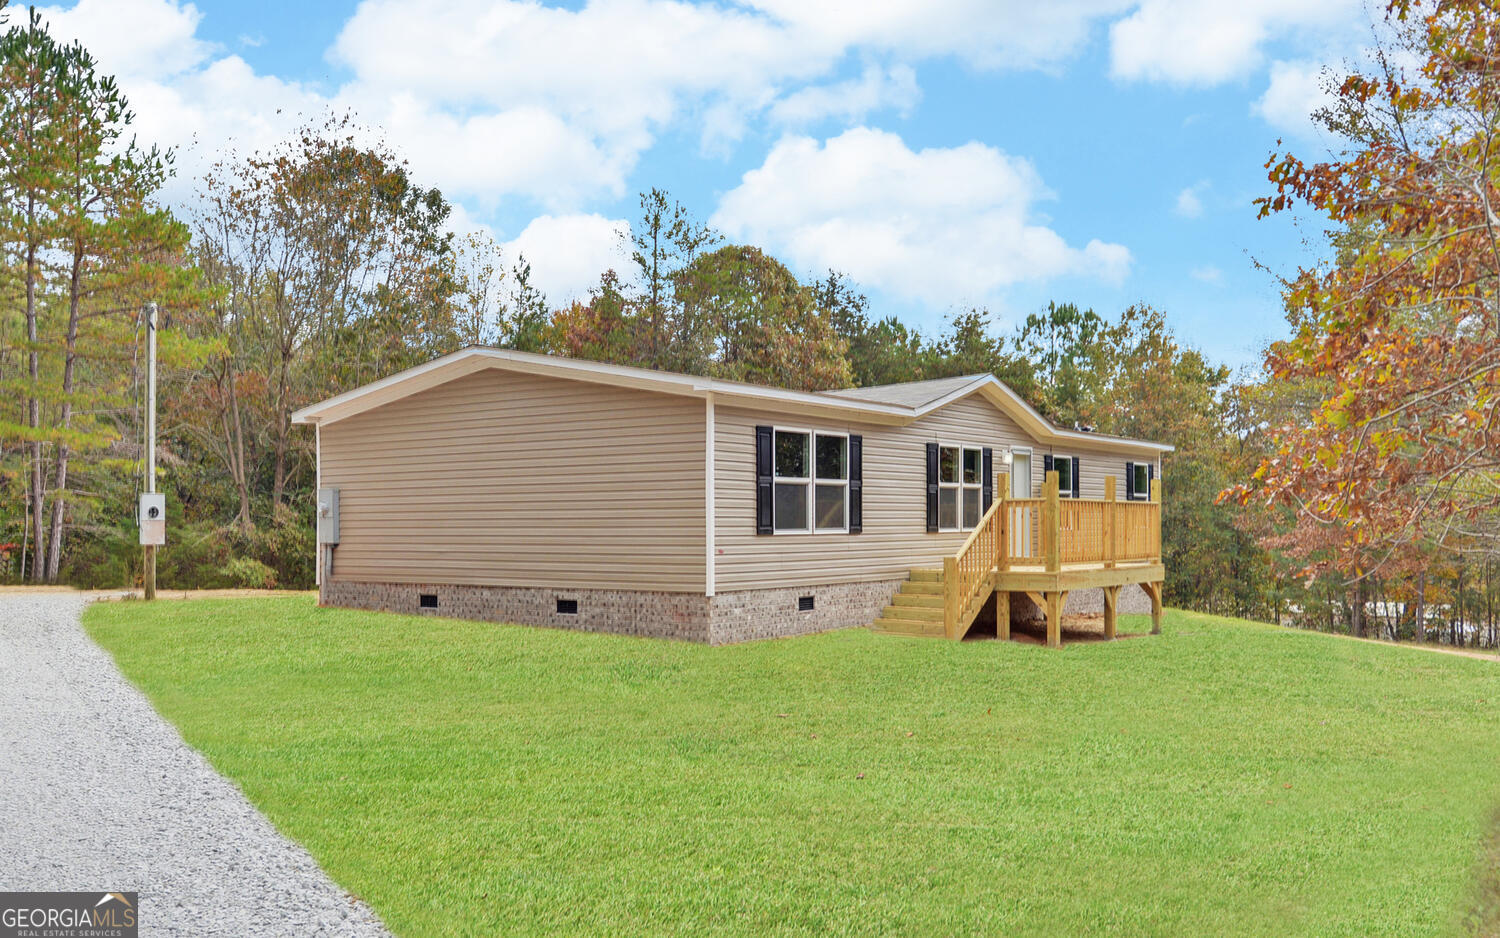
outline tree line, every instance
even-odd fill
[[[1174,444],[1163,474],[1168,602],[1184,607],[1363,634],[1495,642],[1494,525],[1497,495],[1495,255],[1489,245],[1493,167],[1483,133],[1495,129],[1494,26],[1462,2],[1426,19],[1391,12],[1406,49],[1378,59],[1381,75],[1347,79],[1321,120],[1349,143],[1344,160],[1307,165],[1284,153],[1271,160],[1265,212],[1314,209],[1327,215],[1335,257],[1284,284],[1291,339],[1271,345],[1262,371],[1238,379],[1175,334],[1163,312],[1143,303],[1105,314],[1057,301],[1005,329],[987,309],[956,310],[931,334],[874,311],[859,285],[834,270],[804,280],[759,246],[731,243],[660,188],[645,192],[622,243],[629,260],[574,302],[555,306],[535,285],[525,257],[508,258],[492,240],[450,232],[452,208],[439,190],[421,185],[393,149],[347,114],[315,119],[269,151],[222,154],[177,213],[159,202],[173,154],[133,142],[128,104],[83,48],[57,44],[34,13],[0,40],[0,579],[119,586],[139,576],[133,501],[142,484],[140,309],[149,300],[163,309],[160,471],[173,525],[159,573],[165,586],[310,586],[313,439],[289,421],[296,408],[470,344],[483,344],[801,389],[829,389],[993,372],[1056,423]],[[1403,84],[1393,63],[1424,60],[1419,84]]]

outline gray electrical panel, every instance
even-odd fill
[[[140,545],[157,546],[165,545],[165,508],[164,493],[141,493],[139,497],[138,519],[139,525],[139,541]]]
[[[318,488],[317,497],[317,539],[320,544],[340,544],[339,505],[339,488]]]

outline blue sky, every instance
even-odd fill
[[[1280,137],[1300,154],[1318,156],[1331,145],[1306,117],[1319,99],[1318,71],[1357,53],[1371,18],[1359,1],[1056,0],[1047,4],[998,0],[748,0],[696,5],[675,0],[593,0],[545,6],[520,0],[365,0],[361,2],[82,0],[44,10],[58,33],[83,39],[130,94],[141,136],[182,150],[171,199],[190,204],[194,177],[223,152],[269,147],[306,117],[350,108],[410,161],[419,182],[440,187],[458,207],[454,227],[480,230],[530,260],[554,302],[583,291],[605,264],[621,264],[616,233],[645,187],[661,186],[735,239],[762,244],[806,277],[836,265],[864,285],[875,307],[934,332],[955,309],[986,306],[1002,329],[1052,300],[1071,300],[1109,314],[1136,302],[1162,308],[1183,339],[1233,366],[1249,365],[1283,328],[1274,271],[1290,273],[1321,250],[1317,221],[1257,220],[1250,200],[1266,192],[1264,161]]]

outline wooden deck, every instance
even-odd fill
[[[1161,515],[1160,482],[1153,480],[1149,500],[1118,501],[1114,477],[1107,478],[1104,500],[1060,499],[1056,472],[1049,472],[1041,499],[996,499],[961,549],[933,577],[916,575],[875,626],[882,630],[962,639],[992,595],[997,595],[997,636],[1002,639],[1010,638],[1010,592],[1024,592],[1047,616],[1047,645],[1060,648],[1062,609],[1071,590],[1103,589],[1105,639],[1115,638],[1118,592],[1124,585],[1139,584],[1152,600],[1153,633],[1159,632],[1162,606]],[[997,487],[1002,493],[1008,490],[1008,476],[1001,474]]]

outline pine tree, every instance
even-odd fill
[[[65,61],[62,51],[46,32],[38,14],[33,10],[26,25],[9,28],[0,39],[0,242],[17,267],[18,302],[25,325],[22,346],[27,364],[23,373],[5,384],[6,396],[25,401],[21,419],[0,424],[0,435],[22,440],[28,453],[27,530],[33,544],[32,579],[40,582],[46,574],[38,558],[43,557],[46,484],[43,419],[45,405],[42,316],[48,275],[47,250],[57,235],[57,203],[61,191],[64,150],[58,132]],[[22,545],[22,569],[26,567],[26,545]]]

